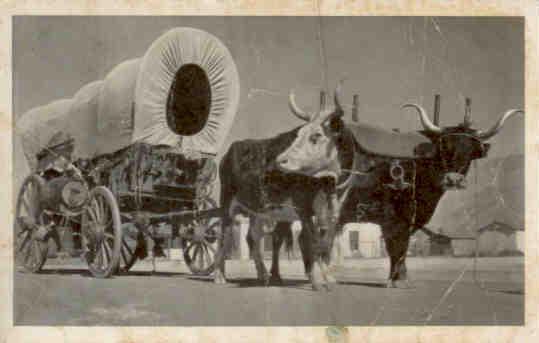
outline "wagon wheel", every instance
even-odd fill
[[[202,218],[194,220],[189,226],[187,234],[181,236],[184,240],[183,254],[185,262],[193,274],[201,276],[205,276],[209,275],[213,272],[215,265],[215,260],[219,244],[218,245],[221,234],[221,217],[217,218]],[[202,211],[207,209],[216,208],[216,202],[212,199],[206,196],[200,203],[198,210]]]
[[[109,277],[118,266],[122,241],[121,220],[117,203],[112,193],[105,186],[99,186],[90,191],[88,204],[83,214],[83,221],[82,234],[84,242],[84,247],[86,251],[84,256],[89,267],[90,272],[96,277],[103,278]]]
[[[40,193],[43,189],[45,182],[39,175],[30,175],[25,180],[19,192],[16,205],[15,224],[15,259],[17,264],[22,266],[26,270],[33,273],[40,271],[44,264],[47,258],[48,248],[48,238],[46,224],[46,216],[41,209],[40,198]]]
[[[140,234],[134,226],[129,223],[122,223],[122,243],[120,253],[120,257],[118,267],[118,273],[127,273],[135,263],[137,259],[137,255],[135,253],[138,243],[137,239],[137,235]]]

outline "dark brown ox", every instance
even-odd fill
[[[442,128],[432,123],[425,110],[416,104],[407,104],[402,107],[416,109],[424,130],[410,133],[400,133],[365,125],[345,123],[337,115],[330,119],[329,126],[321,129],[312,128],[301,131],[288,149],[278,156],[279,168],[286,172],[307,173],[321,165],[332,166],[325,172],[337,178],[336,225],[332,226],[324,238],[325,243],[332,247],[334,236],[342,233],[342,227],[349,222],[368,222],[380,225],[390,261],[388,287],[396,287],[396,281],[401,280],[408,284],[405,259],[410,237],[414,231],[428,223],[445,191],[465,188],[466,178],[472,160],[486,157],[490,146],[486,141],[498,133],[506,120],[523,110],[509,110],[487,131],[472,130],[469,115],[460,125]],[[312,265],[309,255],[303,257],[308,273]],[[274,251],[278,251],[280,241],[275,239]],[[336,96],[337,107],[341,108],[338,97],[338,90]],[[297,108],[296,113],[301,117],[303,112]],[[330,257],[329,253],[324,262],[329,263]],[[333,161],[322,161],[330,156]],[[333,173],[340,169],[339,174]]]
[[[265,268],[260,249],[261,237],[272,232],[277,224],[277,238],[284,224],[297,220],[301,220],[303,229],[302,240],[302,254],[310,261],[317,260],[317,252],[311,248],[318,246],[318,236],[312,218],[316,216],[316,208],[327,208],[332,206],[321,202],[327,202],[332,197],[323,195],[334,190],[333,177],[340,173],[339,164],[333,161],[337,150],[330,148],[333,140],[327,138],[327,124],[330,118],[341,116],[343,112],[340,107],[330,108],[323,108],[313,116],[301,115],[302,119],[308,121],[305,125],[272,138],[255,140],[251,139],[234,142],[224,156],[219,167],[221,186],[221,206],[224,212],[222,226],[224,230],[224,248],[219,251],[227,252],[230,248],[230,236],[234,215],[241,213],[249,217],[249,229],[247,239],[257,271],[258,279],[267,285],[271,280]],[[276,168],[276,161],[298,138],[307,136],[324,142],[325,151],[317,151],[318,156],[324,156],[315,163],[311,163],[308,170],[302,168],[301,173],[285,172]],[[307,275],[310,279],[315,290],[328,282],[324,278],[324,270],[309,268]],[[225,283],[224,259],[221,255],[216,258],[217,264],[214,281],[218,283]],[[273,281],[280,281],[279,273],[272,268]],[[321,131],[313,138],[313,130]]]

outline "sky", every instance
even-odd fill
[[[305,108],[317,109],[319,89],[333,90],[338,80],[345,78],[343,101],[351,105],[353,94],[359,94],[360,106],[359,118],[361,122],[403,131],[420,130],[421,126],[415,111],[399,109],[405,102],[417,102],[432,113],[434,94],[441,94],[441,125],[459,124],[464,114],[464,97],[471,97],[474,127],[486,129],[509,108],[524,108],[524,30],[522,18],[512,17],[238,17],[154,17],[16,16],[13,21],[13,113],[15,118],[32,108],[63,98],[70,98],[85,84],[104,78],[113,67],[128,59],[142,56],[153,41],[171,28],[185,26],[206,30],[220,39],[229,49],[236,63],[240,77],[241,92],[239,109],[225,144],[218,156],[219,160],[233,140],[270,137],[302,124],[288,109],[288,92],[295,88],[298,103]],[[508,121],[500,134],[493,138],[489,156],[495,158],[524,153],[524,117],[518,117]],[[20,168],[22,155],[15,153],[15,168]]]
[[[351,104],[353,94],[360,94],[360,121],[389,128],[399,128],[403,131],[419,129],[420,125],[415,112],[401,110],[399,105],[411,101],[418,102],[431,112],[435,93],[441,94],[441,124],[450,125],[461,121],[464,113],[464,97],[472,98],[472,114],[477,127],[489,127],[506,109],[524,106],[524,51],[523,20],[518,18],[383,17],[294,17],[15,17],[13,24],[13,57],[14,113],[15,117],[34,107],[62,98],[69,98],[85,84],[104,78],[113,67],[127,59],[142,56],[151,43],[164,32],[174,27],[187,26],[206,30],[219,38],[227,45],[238,67],[242,89],[239,110],[228,140],[271,136],[301,124],[288,110],[287,101],[288,92],[294,88],[298,94],[298,102],[304,107],[316,108],[320,87],[333,90],[338,80],[345,77],[344,100]],[[493,140],[492,157],[524,152],[524,122],[522,118],[509,121],[502,133]],[[320,32],[323,39],[323,50],[319,41]]]

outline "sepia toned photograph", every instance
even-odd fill
[[[525,312],[525,53],[523,17],[245,16],[19,16],[12,16],[13,190],[13,326],[449,326],[523,326]]]

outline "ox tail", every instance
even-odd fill
[[[233,225],[233,218],[231,217],[229,212],[232,200],[236,193],[236,188],[234,183],[235,179],[234,174],[235,170],[234,165],[235,150],[236,152],[235,144],[232,144],[228,151],[223,157],[219,165],[219,177],[221,186],[220,195],[220,205],[222,212],[223,242],[229,243],[224,245],[225,256],[229,254],[232,250],[236,249],[235,242],[232,231]]]

